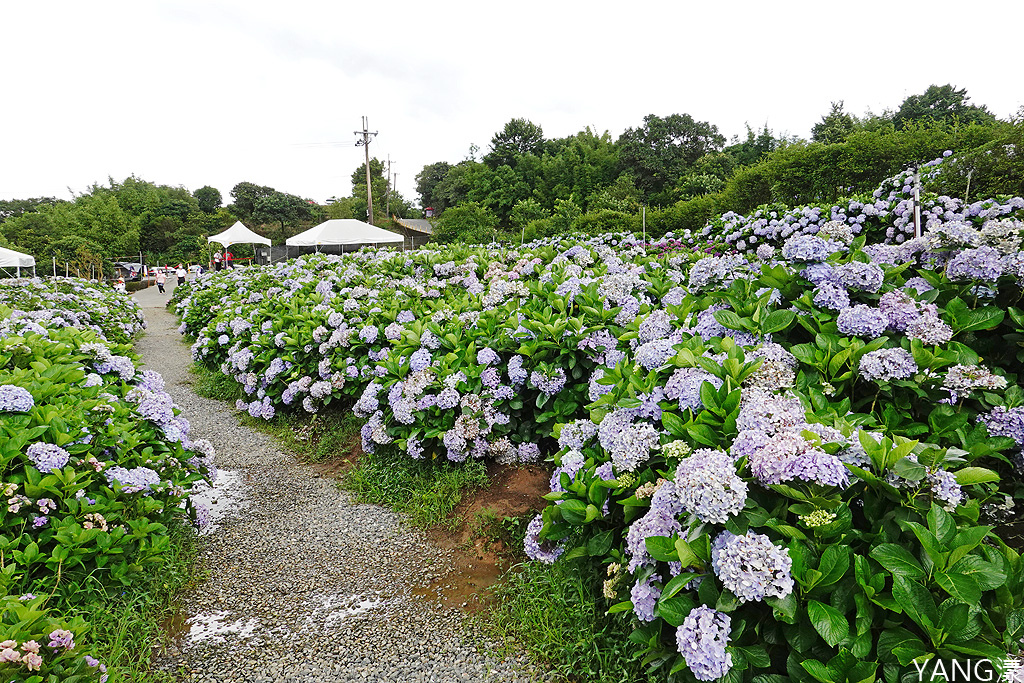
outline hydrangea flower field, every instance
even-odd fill
[[[158,374],[139,370],[130,343],[145,323],[135,301],[102,285],[72,278],[55,281],[0,279],[0,454],[3,500],[0,513],[0,586],[3,590],[0,674],[7,680],[105,681],[106,668],[83,641],[90,624],[80,615],[68,620],[60,615],[82,611],[92,601],[146,579],[148,569],[159,564],[171,546],[167,525],[175,518],[200,512],[189,507],[188,496],[194,483],[215,476],[212,448],[208,442],[189,439],[189,422],[178,413]]]
[[[923,237],[907,235],[904,206],[878,208],[908,189],[901,176],[849,212],[796,209],[784,218],[725,216],[703,236],[669,236],[651,247],[627,235],[539,242],[519,247],[456,247],[403,252],[366,250],[341,257],[308,256],[283,264],[202,277],[175,295],[182,333],[194,337],[193,358],[237,380],[244,395],[237,408],[270,420],[280,409],[313,413],[338,400],[364,418],[363,447],[400,458],[555,463],[547,506],[527,527],[526,554],[540,562],[579,560],[601,566],[608,609],[634,621],[631,639],[658,675],[681,681],[903,681],[930,660],[990,660],[999,669],[1019,654],[1024,633],[1024,572],[1010,522],[1019,517],[1024,444],[1022,199],[996,199],[972,205],[934,199]]]

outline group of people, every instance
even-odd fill
[[[222,256],[220,252],[216,252],[213,257],[213,263],[215,270],[219,271],[223,268],[232,268],[233,253],[227,252]],[[160,293],[165,293],[165,286],[167,278],[167,274],[171,268],[156,268],[155,282]],[[174,275],[177,279],[178,286],[184,283],[188,272],[181,262],[173,268]],[[125,279],[122,275],[114,285],[114,289],[121,292],[126,292]],[[197,274],[201,274],[205,271],[201,265],[197,267]],[[129,276],[136,280],[134,268]]]

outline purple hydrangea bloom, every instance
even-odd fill
[[[938,469],[927,473],[926,478],[931,488],[933,497],[942,504],[946,510],[952,511],[960,504],[963,498],[961,487],[954,474],[942,469]]]
[[[852,336],[871,338],[876,338],[882,335],[888,327],[889,322],[883,312],[864,304],[859,304],[841,311],[837,319],[837,326],[840,332]]]
[[[987,246],[982,246],[977,248],[960,251],[949,263],[946,272],[951,281],[972,281],[995,282],[1003,273],[1002,256],[995,248]]]
[[[54,470],[59,470],[66,466],[70,459],[70,454],[64,449],[53,444],[38,442],[30,445],[27,450],[27,455],[34,465],[40,472],[48,473]]]
[[[528,525],[524,541],[524,550],[529,558],[544,563],[553,564],[564,551],[564,546],[540,539],[539,535],[544,525],[543,515],[538,514]]]
[[[379,335],[379,331],[377,327],[373,325],[367,325],[360,330],[359,335],[360,339],[370,344],[374,343],[377,339]]]
[[[677,369],[665,384],[665,396],[670,399],[677,400],[681,410],[689,409],[696,412],[704,408],[700,395],[700,389],[704,381],[710,382],[717,389],[721,388],[723,383],[721,379],[701,368],[690,367]]]
[[[726,614],[717,611],[705,605],[699,605],[690,611],[676,632],[677,649],[686,661],[688,667],[696,679],[702,681],[714,681],[726,675],[732,668],[731,654],[726,650],[731,630],[731,618]]]
[[[680,462],[675,473],[675,486],[684,510],[696,515],[703,522],[724,524],[730,516],[738,514],[744,507],[747,496],[747,483],[737,475],[733,459],[723,451],[708,449],[700,449]]]
[[[523,383],[529,375],[529,372],[522,367],[524,358],[522,356],[516,355],[509,360],[507,367],[507,371],[510,381],[513,386],[517,386]]]
[[[1002,436],[1014,439],[1019,447],[1024,447],[1024,406],[1009,408],[998,406],[988,413],[979,414],[978,420],[985,424],[989,434],[993,436]]]
[[[530,378],[531,384],[544,394],[552,396],[558,393],[564,388],[566,381],[566,376],[563,368],[556,368],[552,374],[546,375],[536,370],[531,373]]]
[[[410,368],[414,373],[422,370],[429,366],[432,360],[431,354],[429,350],[424,348],[420,348],[413,353],[410,358]]]
[[[22,387],[15,385],[0,385],[0,412],[26,412],[34,406],[34,399],[30,392]]]
[[[842,311],[850,307],[850,298],[847,289],[843,286],[830,283],[822,283],[815,291],[813,299],[814,304],[822,308],[826,308],[835,311]]]
[[[658,574],[653,574],[646,579],[636,582],[631,589],[631,600],[633,604],[633,611],[638,620],[645,622],[651,622],[655,619],[654,611],[662,590],[653,583],[662,581]]]
[[[836,267],[836,274],[841,284],[849,289],[874,293],[878,291],[884,282],[884,270],[876,264],[853,261]]]
[[[494,365],[500,363],[500,356],[492,349],[488,347],[484,347],[477,352],[477,363],[483,365]]]
[[[919,369],[911,353],[901,348],[877,349],[862,356],[859,367],[860,375],[866,379],[877,381],[890,381],[898,379],[906,379],[915,375]]]
[[[741,602],[760,601],[767,597],[784,598],[792,592],[795,583],[791,574],[792,562],[787,549],[775,546],[767,536],[750,531],[741,537],[724,530],[715,540],[712,547],[712,567],[723,585],[737,596]]]
[[[651,500],[651,507],[645,515],[631,524],[626,534],[626,553],[630,558],[628,566],[629,571],[635,571],[638,567],[653,565],[654,561],[647,552],[646,537],[661,536],[669,537],[681,531],[681,525],[677,517],[683,510],[674,482],[666,481],[659,486]]]
[[[830,254],[837,250],[836,243],[829,242],[814,235],[805,235],[801,234],[792,237],[785,242],[782,249],[782,254],[785,259],[796,262],[821,262],[826,260]]]
[[[643,367],[648,370],[654,370],[664,364],[670,358],[674,355],[673,344],[671,340],[665,339],[656,339],[641,345],[637,348],[634,355],[637,362]]]
[[[129,469],[118,466],[105,470],[104,475],[110,484],[117,482],[122,486],[122,491],[126,493],[132,493],[149,489],[160,482],[160,476],[154,470],[142,466]]]

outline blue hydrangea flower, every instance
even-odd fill
[[[675,473],[675,487],[684,510],[696,515],[703,522],[723,524],[732,516],[738,514],[744,507],[747,496],[747,483],[737,475],[733,459],[726,452],[710,449],[699,449],[680,462]]]
[[[841,311],[837,319],[837,326],[840,332],[847,335],[869,338],[876,338],[882,335],[888,327],[889,321],[883,312],[864,304],[859,304]]]
[[[877,349],[862,356],[859,366],[860,375],[866,379],[877,381],[890,381],[900,379],[906,379],[915,375],[919,369],[911,353],[901,348]]]
[[[22,387],[15,385],[0,385],[0,412],[26,412],[34,406],[34,399],[30,392]]]
[[[70,459],[70,454],[65,450],[53,444],[38,442],[30,445],[27,450],[27,455],[34,465],[40,472],[48,473],[54,470],[59,470],[64,468],[68,463]]]
[[[741,602],[761,601],[766,597],[784,598],[793,591],[794,581],[791,573],[792,562],[787,549],[775,546],[767,536],[750,531],[740,537],[724,530],[715,540],[712,546],[712,568],[725,588],[733,592]]]
[[[676,632],[677,649],[686,661],[688,667],[696,679],[702,681],[715,681],[729,673],[732,667],[731,655],[727,650],[731,628],[731,617],[704,605],[699,605],[690,611]]]
[[[651,622],[655,619],[654,611],[662,590],[654,584],[661,581],[661,577],[655,573],[643,580],[637,581],[632,587],[630,592],[633,605],[633,611],[638,620],[645,622]]]
[[[538,514],[528,525],[524,541],[524,550],[529,558],[547,564],[553,564],[564,551],[563,545],[539,539],[539,535],[544,525],[542,514]]]

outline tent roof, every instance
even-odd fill
[[[403,242],[404,238],[399,234],[378,228],[362,221],[354,219],[332,219],[324,222],[286,240],[286,245],[293,246],[307,246],[386,243]]]
[[[29,255],[6,248],[0,247],[0,267],[33,267],[36,263],[34,257]]]
[[[217,235],[208,237],[208,241],[220,243],[226,247],[236,243],[246,243],[271,245],[271,241],[267,238],[261,236],[246,227],[241,221],[238,221],[227,230]]]

